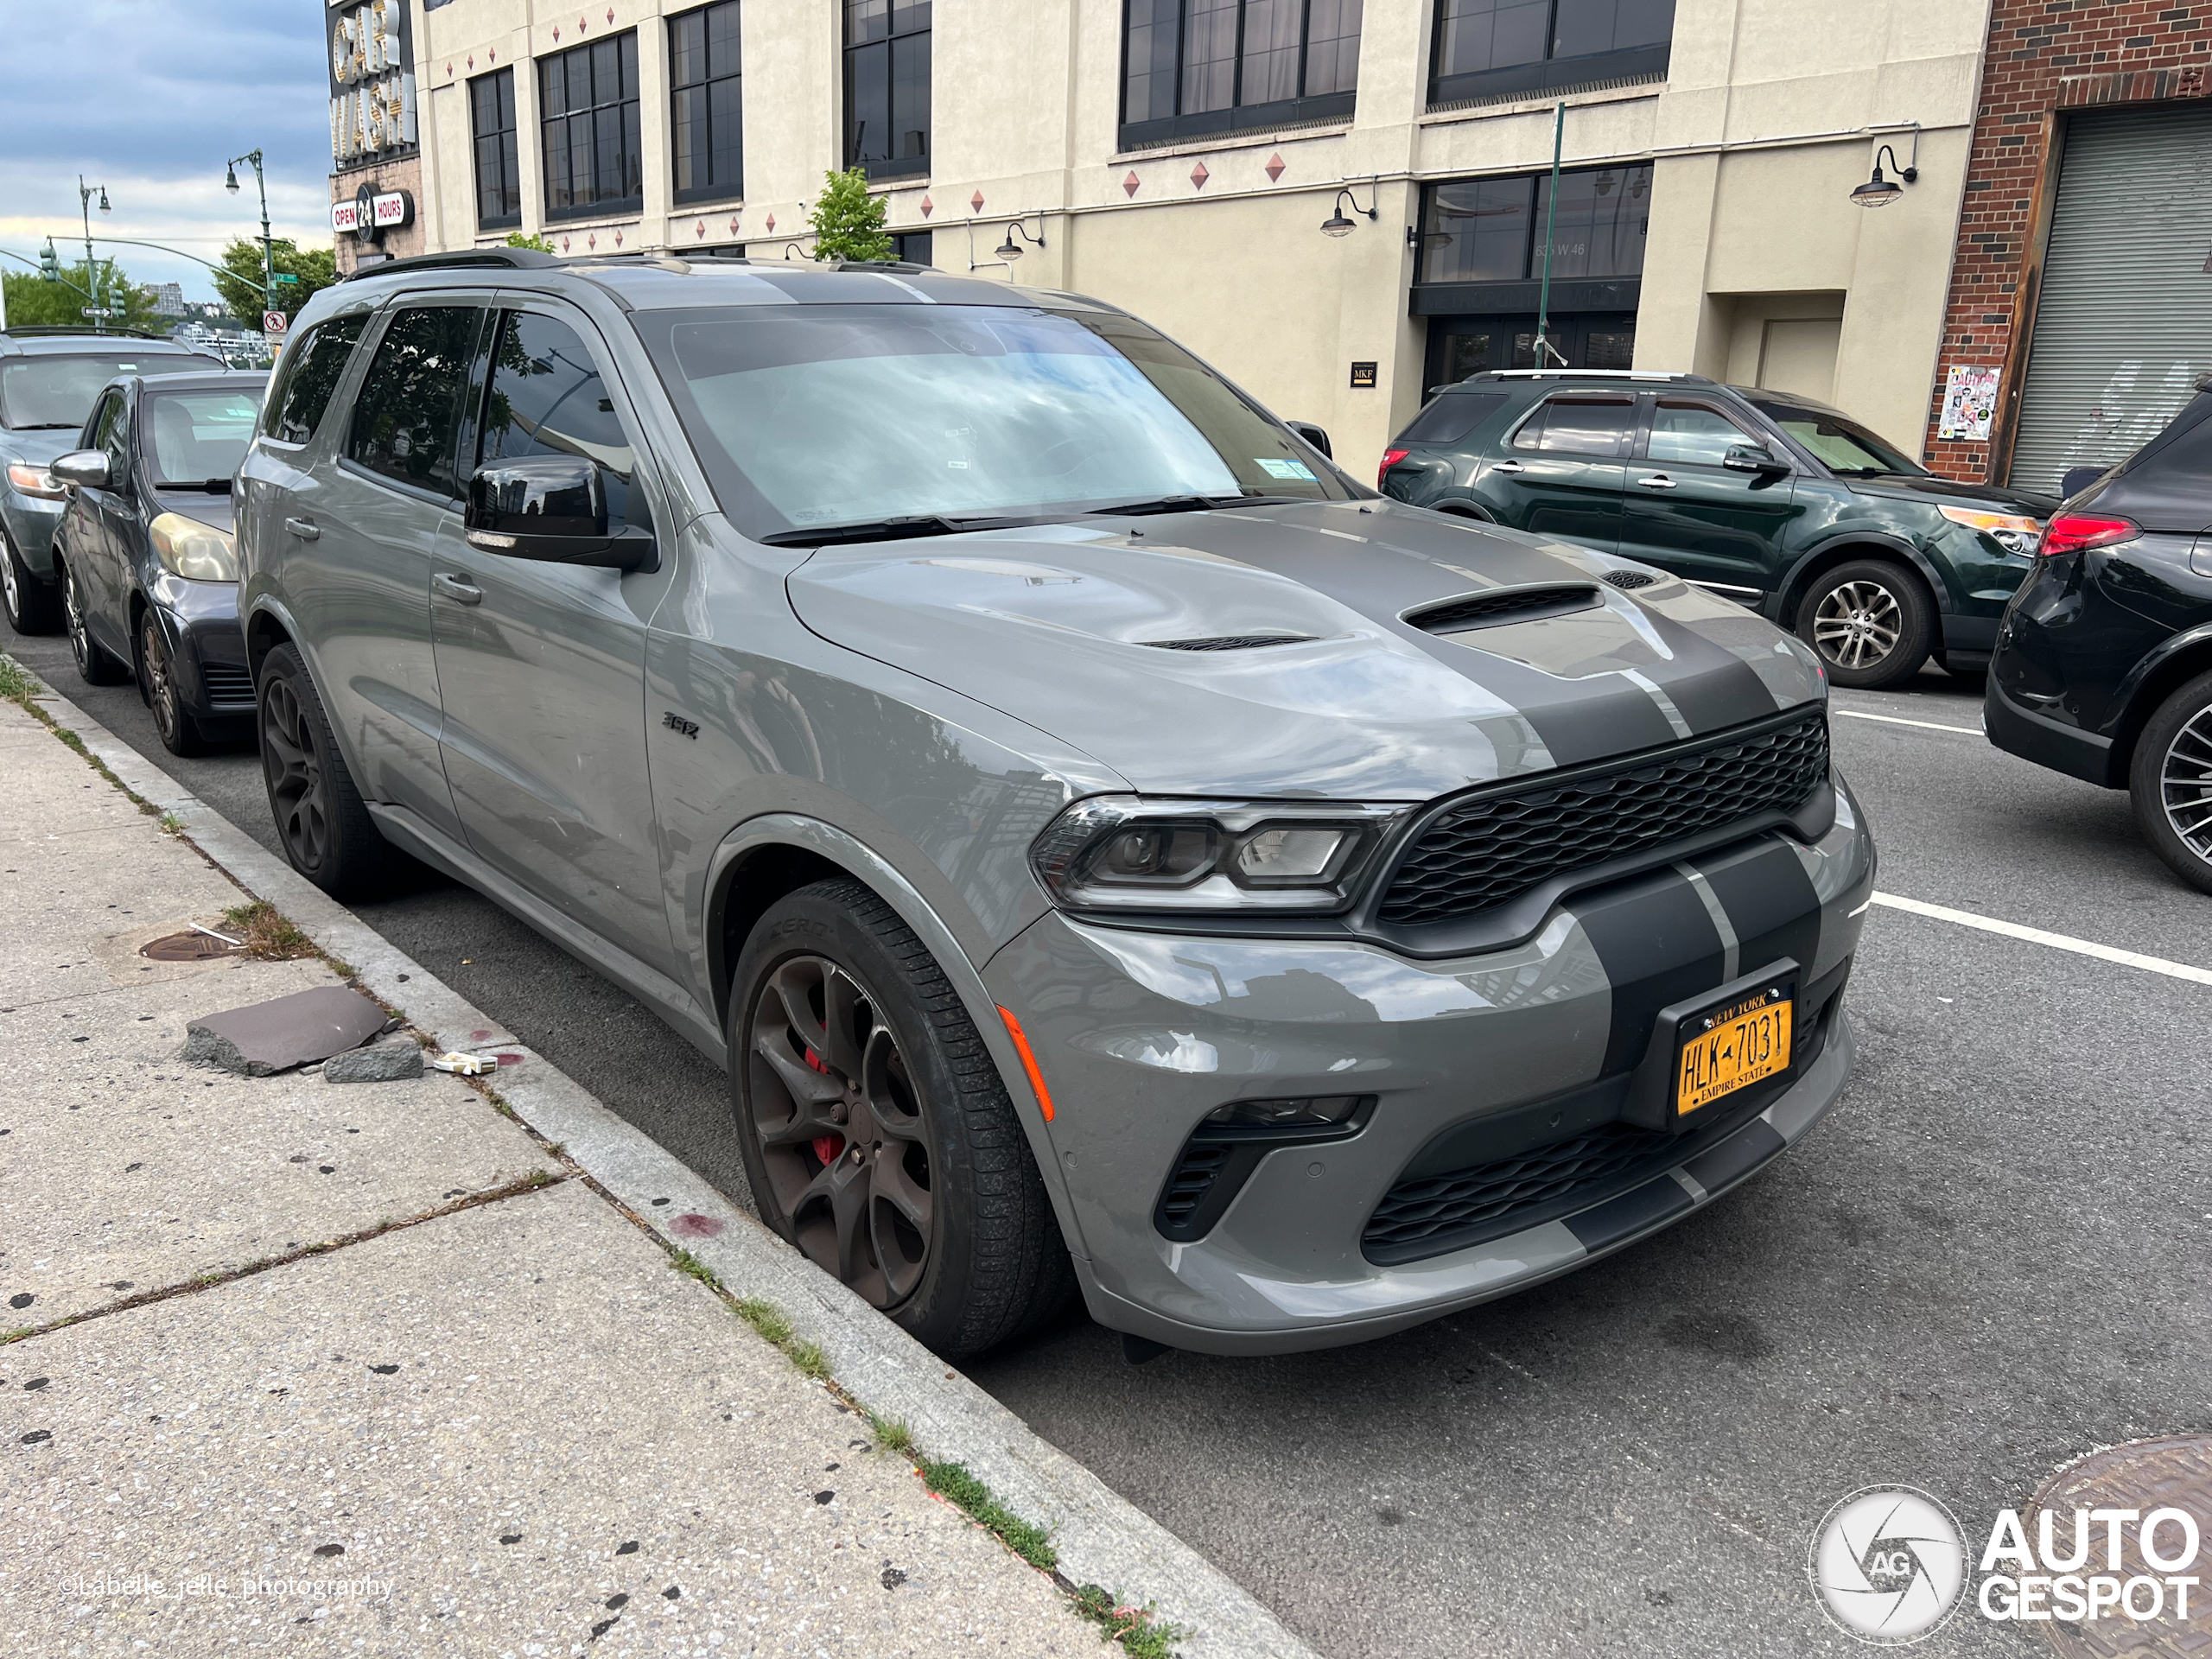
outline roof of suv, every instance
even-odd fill
[[[103,334],[75,329],[47,331],[22,328],[0,331],[0,355],[79,354],[90,346],[123,348],[149,354],[196,355],[195,347],[166,337],[112,332]]]

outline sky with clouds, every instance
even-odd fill
[[[50,232],[63,261],[83,258],[78,177],[106,187],[112,212],[93,214],[93,234],[162,243],[211,261],[232,236],[258,237],[259,205],[247,169],[235,197],[222,189],[226,160],[257,147],[264,151],[273,232],[308,245],[328,246],[329,144],[322,0],[0,0],[0,54],[7,80],[0,103],[0,251],[34,259]],[[144,248],[109,248],[135,282],[180,282],[188,298],[215,298],[207,271],[189,260]]]

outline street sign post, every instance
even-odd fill
[[[264,335],[274,336],[283,335],[286,331],[288,324],[285,314],[280,310],[269,310],[263,313],[262,329]]]

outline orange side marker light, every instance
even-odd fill
[[[1008,1009],[1000,1005],[998,1010],[1017,1049],[1028,1080],[1040,1104],[1045,1120],[1049,1122],[1055,1118],[1055,1109],[1031,1046],[1018,1020]]]

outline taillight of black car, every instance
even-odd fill
[[[2052,556],[2090,548],[2104,546],[2134,539],[2141,534],[2139,525],[2126,518],[2098,515],[2060,513],[2050,520],[2037,550],[2041,556]]]

